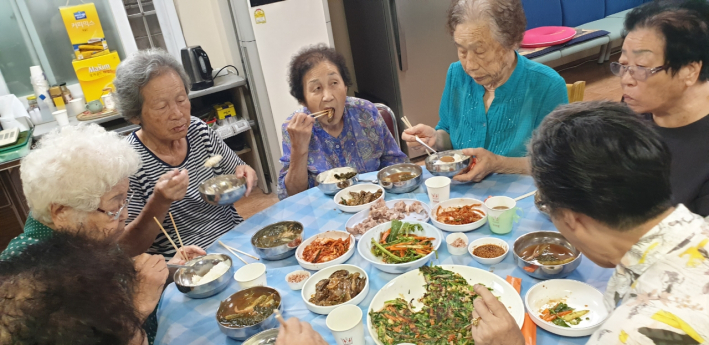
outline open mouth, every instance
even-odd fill
[[[327,118],[328,123],[329,123],[333,120],[335,112],[335,109],[331,107],[325,109],[328,111]]]

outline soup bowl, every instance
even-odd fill
[[[237,178],[236,175],[230,174],[232,175],[220,175],[209,179],[200,183],[198,189],[203,200],[212,205],[227,205],[232,204],[240,199],[245,195],[247,189],[246,178]]]
[[[464,155],[462,150],[450,150],[448,151],[444,151],[432,154],[425,159],[426,168],[433,176],[440,176],[453,177],[468,167],[472,157]],[[462,156],[464,160],[450,163],[440,162],[441,157],[454,155],[455,154]]]
[[[239,291],[233,294],[225,300],[221,302],[216,314],[216,319],[219,326],[220,330],[230,338],[237,340],[244,340],[262,331],[278,327],[278,323],[273,312],[263,320],[253,325],[241,327],[229,325],[221,322],[220,320],[228,315],[233,314],[236,307],[240,309],[246,308],[253,299],[269,293],[275,293],[275,298],[277,305],[276,309],[280,311],[283,309],[280,295],[277,290],[270,287],[262,286],[258,286]]]
[[[383,187],[387,192],[397,194],[406,193],[411,192],[419,187],[423,181],[422,174],[422,169],[418,164],[404,163],[389,166],[380,170],[377,175],[378,184]],[[412,173],[415,177],[406,181],[392,182],[387,179],[397,173]]]
[[[341,167],[337,168],[334,168],[323,172],[317,175],[315,181],[316,179],[317,187],[326,195],[333,195],[341,190],[351,186],[357,182],[358,178],[358,174],[356,169],[349,167]],[[330,176],[336,174],[344,174],[347,173],[354,173],[354,176],[350,177],[351,178],[341,180],[337,182],[327,182]]]
[[[252,236],[251,243],[256,253],[262,258],[269,260],[280,260],[294,255],[299,245],[302,241],[303,225],[296,221],[284,221],[269,225],[258,231]],[[277,236],[286,231],[292,231],[296,233],[295,237],[291,242],[271,246],[267,243],[264,243],[268,238]]]
[[[208,254],[203,256],[193,259],[185,263],[185,266],[199,266],[199,270],[181,268],[175,271],[173,278],[177,289],[188,297],[198,299],[212,296],[224,290],[229,284],[233,271],[233,267],[231,258],[224,254]],[[229,265],[229,269],[216,279],[203,284],[193,284],[192,280],[193,276],[197,274],[203,276],[213,267],[222,261]]]
[[[581,263],[582,257],[581,252],[568,242],[560,233],[552,231],[539,231],[528,233],[517,238],[513,245],[512,251],[515,263],[525,273],[537,279],[558,279],[566,277],[574,271]],[[555,244],[564,247],[572,252],[574,256],[573,260],[564,264],[556,265],[542,265],[537,262],[525,261],[520,255],[527,247],[539,244]]]

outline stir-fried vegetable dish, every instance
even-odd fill
[[[371,250],[374,255],[381,258],[386,263],[393,264],[410,262],[420,259],[434,251],[432,242],[436,238],[415,235],[414,232],[419,231],[423,232],[423,227],[419,224],[404,223],[399,220],[392,220],[391,228],[381,234],[379,240],[372,238],[371,242],[372,246]]]
[[[562,302],[555,304],[554,307],[542,310],[541,313],[540,318],[545,321],[550,322],[558,326],[565,327],[571,327],[568,325],[578,325],[582,321],[582,317],[586,315],[590,310],[585,310],[577,311],[566,304]],[[586,317],[587,321],[590,318]]]

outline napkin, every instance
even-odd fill
[[[5,129],[19,128],[21,132],[29,130],[29,116],[22,102],[14,95],[10,94],[11,95],[0,96],[0,125]]]

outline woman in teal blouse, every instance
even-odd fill
[[[475,156],[474,165],[454,178],[459,181],[479,181],[491,173],[529,173],[529,164],[526,155],[526,145],[533,131],[557,105],[568,103],[568,97],[565,81],[553,69],[530,60],[516,53],[525,31],[526,21],[520,0],[492,0],[482,5],[472,0],[454,2],[448,13],[448,28],[454,39],[460,61],[450,65],[439,111],[439,122],[435,129],[429,126],[420,124],[404,131],[402,138],[412,146],[417,145],[415,135],[437,150],[463,149],[466,155]]]

